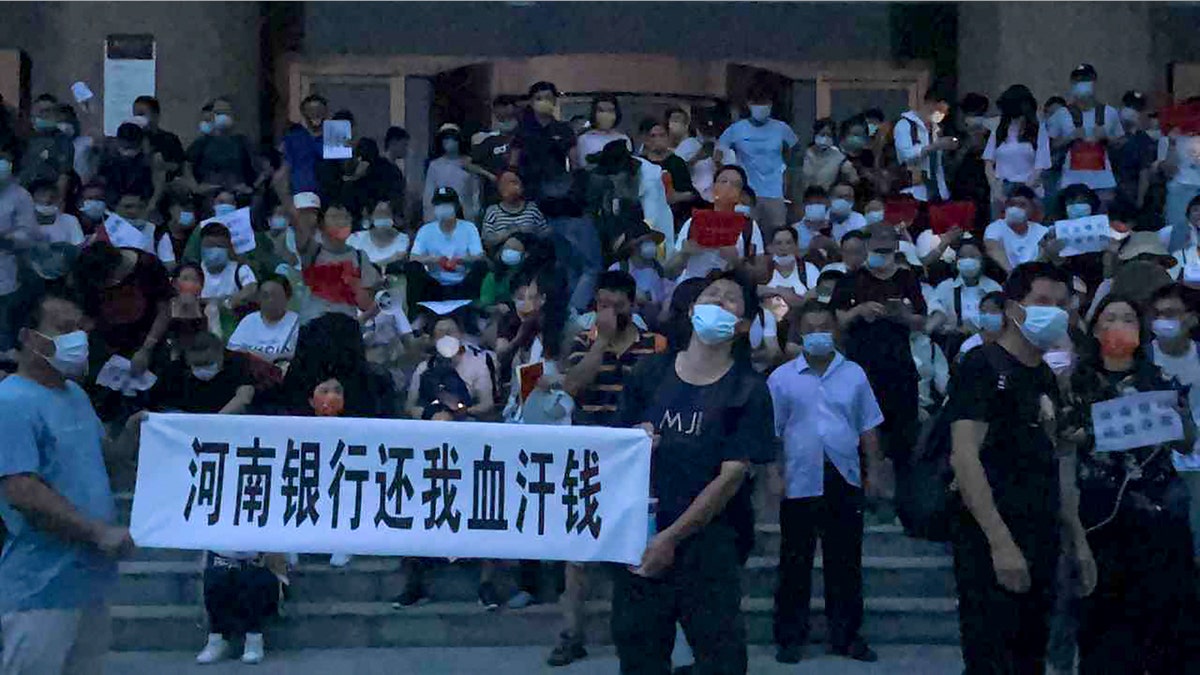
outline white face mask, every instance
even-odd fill
[[[772,105],[750,105],[750,115],[752,119],[758,122],[763,122],[770,118],[771,110]]]
[[[1073,84],[1072,87],[1072,94],[1077,97],[1087,97],[1092,95],[1094,91],[1094,82],[1088,81],[1081,81]]]
[[[651,241],[645,241],[640,244],[639,250],[642,257],[646,259],[654,259],[657,254],[657,245]]]
[[[454,204],[442,203],[440,204],[434,205],[433,211],[435,219],[439,221],[447,221],[455,219],[457,211]]]
[[[391,218],[376,218],[371,221],[372,226],[375,228],[390,228],[393,226],[393,222]]]
[[[1011,224],[1022,224],[1026,222],[1028,217],[1025,209],[1017,206],[1008,206],[1005,211],[1005,217],[1007,222]]]
[[[52,337],[47,336],[39,332],[37,334],[53,342],[54,346],[54,356],[48,356],[39,353],[52,367],[65,377],[72,378],[77,378],[83,375],[87,369],[89,354],[87,332],[80,330]]]
[[[824,221],[828,216],[828,208],[826,205],[818,203],[805,204],[804,213],[804,218],[808,221]]]
[[[931,122],[936,125],[940,124],[944,121],[945,117],[945,112],[938,110],[931,113],[930,118]]]
[[[830,208],[830,213],[836,216],[843,217],[849,215],[852,209],[853,205],[849,200],[839,198],[835,198],[831,201]]]
[[[833,144],[833,140],[831,136],[825,135],[819,135],[814,137],[814,143],[817,147],[822,148],[830,148]]]
[[[201,366],[193,366],[191,369],[193,376],[202,381],[210,381],[218,375],[221,369],[220,365],[215,363]]]
[[[878,210],[874,210],[864,213],[865,219],[868,224],[874,224],[883,222],[884,218],[884,211]]]

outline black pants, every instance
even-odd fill
[[[208,552],[206,568],[204,572],[204,600],[210,623],[210,633],[218,633],[227,637],[249,633],[262,633],[267,620],[277,613],[280,588],[280,581],[268,568],[253,564],[227,560]]]
[[[672,672],[671,655],[674,644],[676,622],[680,622],[695,656],[694,675],[741,675],[747,672],[746,630],[741,610],[741,579],[734,530],[725,524],[712,524],[678,546],[673,566],[660,578],[648,579],[633,574],[621,566],[614,573],[612,631],[619,658],[621,675],[668,675]]]
[[[1049,632],[1049,617],[1053,603],[1059,546],[1058,525],[1053,514],[1042,523],[1028,524],[1017,518],[1005,518],[1030,567],[1031,589],[1021,594],[1008,592],[997,583],[989,544],[974,518],[964,507],[959,515],[954,538],[954,568],[958,592],[961,640],[966,675],[1039,675],[1044,672]]]
[[[1098,567],[1098,586],[1090,596],[1083,599],[1079,635],[1080,675],[1099,673],[1118,675],[1162,675],[1200,672],[1200,638],[1197,634],[1197,601],[1195,593],[1195,574],[1187,521],[1166,511],[1137,513],[1124,507],[1113,522],[1089,534],[1089,542]]]
[[[824,472],[824,496],[782,500],[780,507],[781,550],[774,613],[774,641],[781,646],[799,646],[808,641],[813,564],[817,538],[820,537],[824,564],[824,592],[831,645],[845,648],[858,637],[863,618],[862,578],[863,502],[862,490],[847,483],[835,467],[826,460]]]
[[[469,266],[467,275],[462,282],[452,285],[445,285],[433,278],[423,264],[410,262],[405,265],[406,281],[406,296],[408,300],[410,315],[415,317],[416,303],[423,301],[436,301],[461,299],[478,300],[483,280],[488,271],[487,262],[477,261]]]

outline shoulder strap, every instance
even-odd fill
[[[916,124],[909,118],[910,136],[911,144],[915,145],[919,144],[919,130]]]
[[[954,289],[954,307],[957,325],[963,325],[962,306],[962,286],[956,286]]]
[[[749,258],[751,254],[752,238],[754,223],[753,218],[747,217],[742,234],[743,242],[743,258]]]
[[[1072,119],[1073,125],[1077,128],[1082,126],[1082,113],[1081,109],[1074,105],[1069,105],[1067,109]]]
[[[241,263],[237,263],[235,267],[234,274],[235,285],[238,291],[243,289],[243,284],[240,278],[240,270],[245,266]]]
[[[1096,125],[1102,127],[1105,125],[1106,105],[1102,103],[1097,103],[1095,108],[1096,112]]]

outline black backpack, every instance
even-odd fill
[[[950,408],[944,404],[923,426],[913,450],[907,480],[897,482],[895,498],[896,511],[908,536],[936,542],[946,542],[951,539],[952,527],[960,501],[950,461],[952,450]],[[1010,371],[1010,365],[999,352],[983,346],[984,353],[999,382]],[[947,403],[953,396],[952,390],[947,397]]]

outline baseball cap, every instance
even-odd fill
[[[293,195],[293,204],[296,209],[321,209],[321,201],[318,195],[313,192],[304,192]]]
[[[452,188],[444,185],[436,190],[431,200],[432,204],[448,203],[455,204],[459,202],[459,197],[456,191]]]
[[[1073,69],[1070,76],[1071,80],[1093,80],[1097,79],[1097,72],[1093,65],[1086,63],[1081,63]]]

